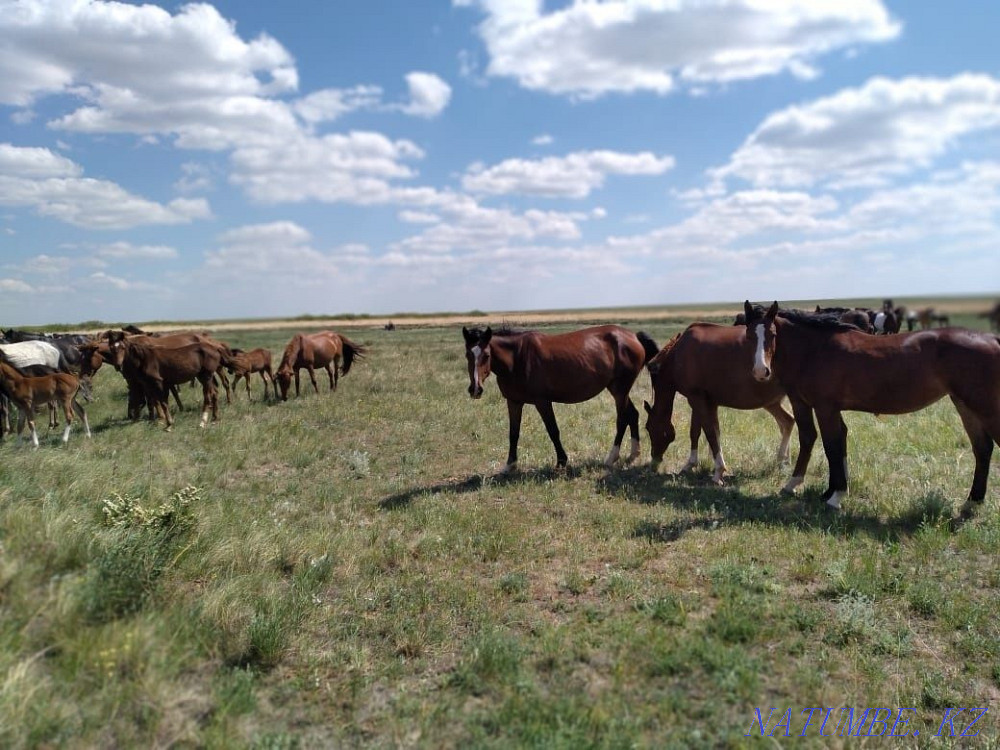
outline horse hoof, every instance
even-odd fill
[[[721,478],[713,478],[711,481],[712,484],[717,487],[724,487],[725,483],[723,479]]]

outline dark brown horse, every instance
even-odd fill
[[[331,391],[336,389],[340,375],[345,375],[349,372],[354,361],[363,358],[367,352],[367,348],[350,340],[341,334],[330,331],[325,331],[312,334],[296,334],[285,348],[282,359],[276,374],[276,379],[281,391],[281,400],[287,400],[288,391],[294,374],[296,398],[300,393],[300,369],[306,368],[317,395],[319,391],[314,372],[315,368],[324,368],[328,373]]]
[[[691,408],[690,455],[681,472],[697,466],[700,434],[703,430],[715,462],[714,483],[721,485],[726,467],[720,444],[718,406],[744,410],[762,408],[773,416],[779,427],[781,438],[777,453],[779,462],[787,461],[794,418],[780,405],[785,395],[777,381],[759,383],[745,369],[744,363],[752,350],[745,329],[708,323],[695,323],[673,338],[647,365],[653,385],[654,403],[643,402],[647,415],[646,428],[650,437],[653,468],[658,466],[666,449],[675,438],[672,416],[675,395],[678,391],[686,398]]]
[[[170,386],[185,383],[195,378],[203,385],[203,405],[200,426],[205,427],[210,412],[214,422],[218,419],[218,400],[214,377],[221,365],[227,365],[232,360],[228,350],[213,342],[198,342],[175,347],[163,347],[149,341],[139,341],[140,337],[131,337],[109,342],[114,363],[130,383],[138,383],[144,390],[147,400],[151,402],[157,415],[163,416],[167,431],[171,431],[173,422],[170,414],[168,400]]]
[[[264,384],[264,399],[269,397],[269,384],[273,384],[274,380],[272,369],[272,355],[270,349],[256,348],[249,351],[245,351],[238,349],[231,349],[233,357],[227,369],[234,375],[232,383],[234,391],[241,377],[245,380],[246,389],[248,400],[252,400],[250,385],[250,376],[254,373],[259,373]],[[273,395],[277,397],[276,390]]]
[[[525,404],[535,405],[556,450],[557,466],[564,467],[567,461],[553,409],[552,403],[578,403],[591,399],[607,388],[615,399],[617,414],[615,441],[605,461],[610,466],[618,460],[625,430],[630,429],[632,442],[628,461],[634,460],[639,454],[638,413],[628,394],[643,366],[657,351],[656,345],[645,333],[635,334],[619,326],[607,325],[559,335],[548,335],[533,331],[516,332],[505,329],[498,331],[463,328],[470,381],[469,395],[476,400],[482,396],[484,382],[491,372],[496,374],[498,386],[508,405],[509,421],[509,452],[504,472],[515,469],[522,411]]]
[[[763,382],[774,378],[785,388],[794,408],[802,446],[790,484],[802,482],[816,434],[812,419],[799,418],[815,410],[829,465],[829,486],[822,497],[836,509],[847,492],[847,428],[841,416],[842,411],[860,411],[879,414],[898,414],[918,411],[948,395],[955,405],[972,445],[977,465],[968,499],[961,511],[965,518],[984,500],[994,442],[1000,442],[1000,336],[955,328],[876,337],[868,336],[833,321],[777,313],[777,302],[761,316],[746,302],[747,336],[754,344],[752,375]]]

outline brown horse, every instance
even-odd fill
[[[296,334],[290,341],[283,352],[283,356],[276,374],[276,379],[281,391],[281,399],[286,402],[291,381],[294,374],[296,398],[300,395],[300,369],[306,368],[316,393],[319,393],[314,371],[316,367],[326,369],[329,377],[331,391],[336,389],[340,375],[345,375],[349,372],[354,361],[363,358],[367,352],[367,348],[350,340],[346,336],[330,331],[324,331],[312,334]]]
[[[790,485],[802,483],[816,433],[811,419],[799,418],[814,409],[829,464],[829,486],[822,497],[836,509],[847,492],[847,428],[840,413],[845,410],[884,414],[910,413],[949,396],[956,408],[972,444],[976,466],[968,499],[961,511],[965,518],[984,500],[994,442],[1000,442],[1000,336],[962,329],[939,329],[880,337],[867,336],[833,321],[777,313],[777,302],[761,316],[746,302],[747,336],[754,344],[752,375],[763,382],[775,378],[785,389],[794,407],[800,436],[800,452]]]
[[[79,416],[84,425],[87,438],[92,437],[85,411],[75,399],[80,386],[79,379],[72,374],[59,372],[35,377],[24,376],[15,368],[0,359],[0,389],[19,409],[17,432],[19,437],[26,421],[31,432],[32,444],[37,448],[39,444],[34,418],[35,406],[60,404],[63,408],[66,424],[62,439],[65,444],[68,440],[74,415]]]
[[[552,403],[578,403],[591,399],[607,388],[615,399],[617,416],[615,440],[606,460],[608,466],[617,462],[625,430],[630,429],[632,441],[629,462],[639,455],[638,412],[628,395],[641,369],[658,350],[655,342],[644,333],[635,334],[619,326],[607,325],[559,335],[548,335],[533,331],[516,332],[505,329],[498,331],[463,328],[470,381],[469,395],[476,400],[482,396],[484,382],[491,372],[496,373],[499,390],[507,401],[509,418],[509,451],[504,473],[516,467],[522,409],[525,404],[535,405],[555,448],[558,468],[567,465],[567,456],[562,446]]]
[[[264,399],[269,398],[269,384],[273,384],[274,380],[272,369],[272,355],[270,349],[256,348],[249,351],[245,351],[238,349],[231,350],[233,356],[231,363],[227,369],[234,375],[232,385],[234,391],[241,377],[245,380],[246,389],[248,400],[252,400],[250,384],[250,374],[259,373],[264,384]],[[276,390],[273,395],[277,397]]]
[[[170,414],[168,400],[170,386],[185,383],[195,378],[203,385],[203,405],[200,426],[205,427],[210,411],[214,422],[218,420],[218,400],[214,377],[221,365],[227,365],[232,360],[228,350],[213,342],[198,342],[175,347],[162,347],[148,341],[140,341],[138,336],[110,342],[114,364],[120,368],[127,381],[139,383],[158,416],[163,416],[167,431],[171,431],[173,422]]]
[[[692,451],[681,472],[697,467],[700,434],[703,430],[715,462],[714,482],[721,486],[726,467],[719,440],[718,406],[744,410],[762,408],[773,416],[779,427],[781,438],[777,453],[779,462],[787,461],[794,418],[780,405],[786,393],[777,382],[759,383],[741,368],[741,363],[749,356],[750,348],[745,329],[706,323],[694,323],[671,340],[647,365],[653,385],[654,403],[643,402],[647,415],[646,427],[650,438],[653,469],[659,465],[665,451],[675,437],[672,416],[675,395],[678,391],[686,398],[691,408],[690,442]]]

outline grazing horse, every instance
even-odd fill
[[[845,410],[884,414],[899,414],[917,411],[948,395],[955,405],[973,447],[976,463],[972,486],[961,515],[967,518],[984,499],[994,442],[1000,442],[1000,336],[963,329],[940,329],[883,337],[869,337],[835,322],[778,314],[777,302],[761,316],[746,302],[747,336],[756,346],[751,368],[754,377],[764,382],[775,378],[785,389],[795,410],[802,448],[788,490],[802,483],[816,433],[812,421],[799,418],[814,409],[829,464],[829,486],[822,497],[836,509],[847,492],[847,428],[840,413]]]
[[[718,406],[745,410],[763,408],[773,416],[779,427],[781,438],[777,454],[779,462],[787,461],[794,418],[781,406],[785,393],[777,382],[759,383],[739,365],[749,356],[749,344],[745,329],[706,323],[694,323],[671,340],[647,365],[652,381],[654,397],[653,405],[643,402],[647,415],[646,427],[650,438],[653,469],[659,465],[665,451],[675,437],[672,416],[675,394],[679,392],[686,397],[691,408],[690,442],[692,451],[681,472],[697,467],[700,433],[704,431],[715,462],[714,482],[721,486],[726,467],[719,441]]]
[[[32,442],[36,449],[39,445],[34,419],[35,405],[61,404],[66,418],[66,425],[62,439],[65,444],[68,440],[74,415],[79,416],[84,425],[87,438],[92,437],[86,414],[75,398],[80,386],[79,380],[72,374],[59,372],[35,377],[25,376],[5,361],[0,360],[0,391],[14,403],[19,410],[17,433],[19,437],[26,421],[30,429]]]
[[[559,335],[548,335],[533,331],[519,332],[503,329],[495,333],[490,329],[463,329],[470,382],[468,392],[475,400],[482,396],[484,382],[491,372],[496,373],[499,390],[507,401],[509,418],[509,451],[504,473],[515,469],[522,412],[524,404],[533,404],[540,414],[556,452],[557,466],[562,468],[567,462],[552,405],[556,403],[578,403],[591,399],[607,388],[615,399],[617,416],[615,440],[605,462],[609,467],[617,461],[625,431],[630,428],[631,440],[630,462],[639,455],[639,436],[638,413],[628,394],[642,368],[657,352],[656,343],[644,333],[635,334],[619,326],[607,325]]]
[[[256,348],[250,351],[245,351],[235,348],[231,350],[233,357],[231,362],[227,369],[234,375],[231,387],[235,390],[240,379],[244,378],[248,400],[252,400],[250,384],[250,375],[256,372],[260,374],[264,384],[264,396],[266,400],[269,396],[268,386],[274,382],[274,376],[272,370],[272,355],[270,349]],[[276,390],[273,396],[277,397]]]
[[[347,375],[354,361],[363,358],[367,352],[366,347],[352,341],[345,336],[331,331],[324,331],[312,334],[296,334],[290,341],[283,352],[283,356],[276,374],[276,379],[281,391],[281,400],[287,401],[289,387],[294,374],[296,398],[300,395],[300,369],[306,368],[316,393],[319,393],[314,371],[316,367],[326,369],[329,377],[331,391],[336,390],[340,375]]]

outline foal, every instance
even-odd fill
[[[66,418],[66,425],[62,439],[65,444],[68,440],[74,413],[80,417],[84,425],[87,438],[92,437],[86,413],[74,398],[80,386],[79,379],[73,375],[59,372],[48,375],[35,377],[23,376],[14,368],[0,359],[0,389],[19,409],[17,432],[19,437],[26,420],[30,429],[33,445],[37,448],[39,444],[34,418],[35,405],[50,404],[61,404]]]
[[[231,350],[233,357],[231,362],[227,369],[234,375],[232,386],[234,390],[242,377],[245,381],[248,400],[252,400],[250,384],[250,375],[256,372],[260,374],[264,384],[264,396],[266,400],[269,396],[268,387],[272,383],[272,391],[276,399],[277,393],[273,386],[274,380],[272,369],[272,355],[270,349],[258,348],[249,351],[245,351],[235,348]]]

